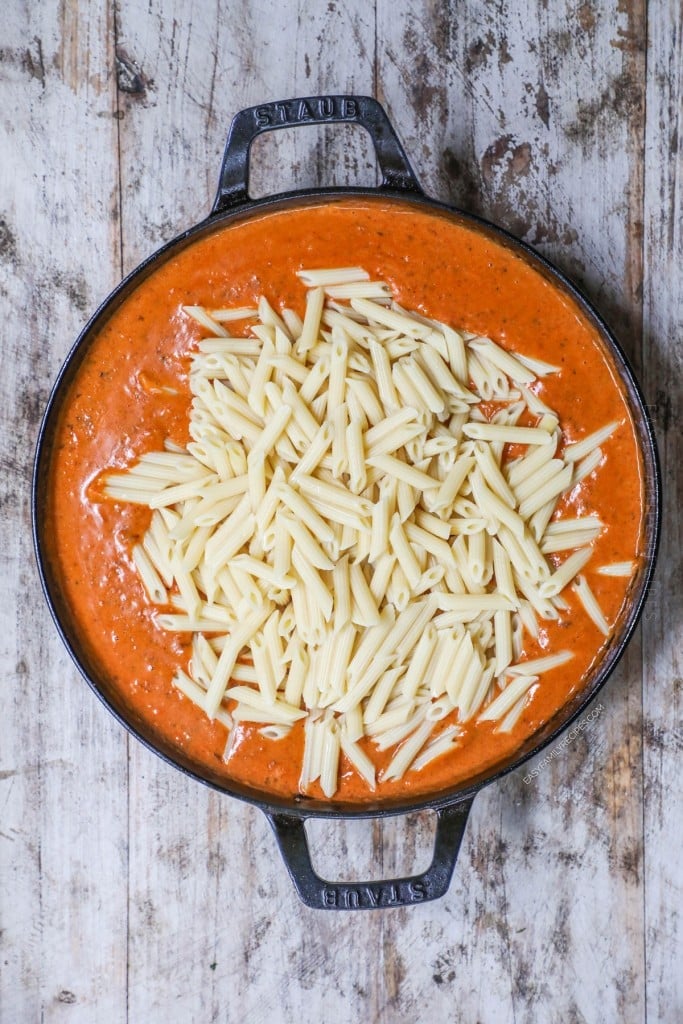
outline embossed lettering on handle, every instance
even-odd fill
[[[309,124],[340,123],[357,123],[367,130],[371,137],[382,176],[381,189],[387,191],[421,193],[421,189],[401,144],[383,108],[374,98],[365,96],[328,95],[296,98],[263,104],[243,110],[234,117],[227,139],[216,198],[211,215],[219,214],[250,202],[248,191],[250,150],[254,139],[263,132]]]
[[[300,899],[309,907],[331,910],[380,909],[413,905],[440,898],[446,893],[452,876],[473,798],[437,810],[437,824],[432,862],[424,873],[415,876],[374,882],[336,883],[321,878],[313,868],[304,825],[304,818],[277,811],[265,812],[274,831],[284,860]]]
[[[282,101],[251,108],[255,127],[261,130],[272,128],[293,126],[307,122],[322,123],[326,121],[351,122],[357,119],[359,114],[358,99],[350,96],[323,96]]]

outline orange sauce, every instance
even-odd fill
[[[605,445],[603,465],[562,501],[563,515],[596,514],[607,524],[585,571],[610,625],[616,623],[627,602],[630,580],[596,575],[595,566],[638,558],[642,543],[642,473],[639,447],[615,369],[597,333],[571,298],[506,244],[445,213],[381,199],[356,198],[268,212],[230,225],[196,242],[158,268],[115,312],[94,340],[63,405],[52,462],[48,514],[49,557],[85,648],[96,660],[102,676],[122,692],[133,717],[140,716],[195,763],[273,794],[297,793],[303,740],[300,724],[283,740],[265,740],[254,726],[242,725],[228,762],[221,761],[227,733],[172,687],[174,670],[189,660],[188,637],[161,631],[134,570],[130,551],[148,527],[150,512],[139,507],[98,500],[91,484],[103,469],[128,466],[144,452],[161,448],[165,437],[186,444],[189,406],[188,355],[205,332],[182,313],[181,305],[250,306],[264,293],[275,307],[289,306],[303,314],[305,290],[294,274],[303,267],[362,265],[373,278],[386,280],[403,306],[492,338],[505,347],[561,366],[561,373],[546,377],[538,393],[560,416],[565,442],[575,441],[615,418],[621,425]],[[524,657],[571,648],[575,658],[543,676],[517,725],[508,735],[497,734],[491,724],[469,724],[459,749],[397,782],[380,785],[376,797],[413,796],[446,788],[504,760],[584,685],[605,641],[568,589],[563,594],[572,609],[557,622],[542,622],[538,641],[526,640]],[[375,798],[343,758],[338,800],[361,801]],[[390,759],[368,748],[379,767]],[[178,389],[174,396],[149,383]],[[322,796],[316,784],[310,795]]]

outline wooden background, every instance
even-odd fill
[[[0,26],[0,290],[2,306],[2,466],[0,620],[3,666],[0,730],[0,884],[2,888],[0,1017],[1,1023],[314,1022],[674,1022],[683,1020],[681,709],[681,351],[683,276],[680,131],[683,14],[675,0],[508,2],[409,0],[200,0],[44,0],[5,0]],[[206,791],[129,740],[77,676],[57,638],[39,590],[30,541],[29,478],[37,426],[53,378],[84,321],[124,272],[209,209],[230,116],[245,105],[296,95],[346,91],[375,94],[385,105],[428,192],[498,221],[536,246],[579,282],[615,327],[636,368],[657,426],[665,481],[665,531],[658,577],[643,625],[582,734],[529,784],[518,772],[477,796],[450,892],[442,901],[405,910],[340,915],[308,910],[298,903],[264,817],[255,809]],[[313,183],[373,183],[374,160],[359,128],[309,129],[270,135],[254,146],[253,193]],[[337,878],[411,870],[428,860],[433,822],[423,817],[311,827],[318,866]]]

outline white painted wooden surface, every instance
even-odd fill
[[[3,327],[2,420],[2,724],[0,744],[0,1022],[328,1022],[677,1021],[683,1019],[681,813],[681,422],[682,273],[680,119],[683,24],[674,4],[502,3],[433,4],[425,0],[307,2],[136,0],[7,0],[0,30],[0,291]],[[639,372],[658,428],[665,480],[666,524],[661,568],[642,628],[583,733],[528,785],[515,774],[477,796],[451,889],[443,901],[400,911],[335,916],[299,905],[262,814],[186,780],[124,735],[68,664],[42,601],[31,558],[28,485],[34,438],[51,382],[81,324],[122,275],[154,248],[203,216],[211,202],[226,129],[235,110],[263,100],[325,91],[374,93],[385,103],[427,191],[493,218],[540,248],[579,281],[616,327]],[[376,169],[367,141],[356,129],[279,132],[255,145],[252,189],[255,195],[297,184],[374,182]],[[429,815],[386,822],[317,823],[311,829],[319,867],[336,878],[402,872],[425,866],[431,837]]]

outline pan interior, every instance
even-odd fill
[[[244,799],[284,807],[297,813],[361,815],[398,812],[408,807],[429,806],[461,798],[493,778],[517,766],[548,743],[575,718],[598,691],[614,667],[637,622],[652,575],[659,529],[659,482],[652,431],[635,381],[615,340],[582,297],[552,267],[520,243],[487,224],[424,199],[400,199],[401,208],[427,209],[482,233],[516,253],[568,297],[599,333],[629,406],[640,443],[646,501],[643,546],[644,555],[617,633],[613,636],[598,665],[584,686],[545,724],[508,757],[452,787],[406,800],[381,800],[361,805],[301,799],[288,800],[231,780],[185,754],[152,728],[147,720],[132,711],[119,689],[108,680],[98,661],[97,651],[85,643],[60,584],[59,572],[51,558],[46,525],[53,450],[67,395],[91,346],[113,316],[142,283],[195,242],[264,213],[283,213],[308,205],[361,199],[365,202],[393,202],[390,197],[360,191],[328,190],[252,204],[239,212],[204,222],[175,240],[140,266],[110,297],[96,313],[74,346],[59,376],[41,428],[35,468],[33,505],[35,542],[43,585],[55,622],[75,662],[95,692],[129,730],[168,761],[207,784]]]

